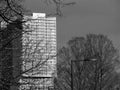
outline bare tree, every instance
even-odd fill
[[[20,48],[23,47],[18,45],[21,45],[21,42],[18,41],[22,41],[21,38],[23,33],[27,33],[30,31],[23,30],[23,29],[22,25],[26,23],[26,22],[30,20],[28,20],[22,21],[23,17],[26,10],[23,8],[22,4],[21,4],[23,0],[1,0],[0,3],[0,18],[1,22],[5,22],[7,24],[7,28],[0,28],[0,56],[1,72],[0,72],[2,77],[1,78],[0,82],[1,90],[9,90],[12,85],[19,85],[18,81],[22,74],[30,72],[34,70],[35,68],[42,67],[42,64],[46,62],[46,61],[52,57],[52,58],[55,56],[53,56],[46,58],[44,62],[38,61],[35,65],[34,67],[31,67],[24,71],[24,72],[19,70],[21,69],[21,65],[24,64],[20,62],[19,61],[21,56],[21,52]],[[51,1],[55,6],[56,4],[56,10],[54,14],[49,14],[52,15],[56,15],[61,16],[62,14],[61,8],[68,5],[75,4],[70,2],[68,2],[64,3],[64,0],[47,0],[44,2],[50,2],[48,3],[49,5]],[[14,62],[17,63],[16,65],[15,67],[13,64],[12,57],[16,54],[11,51],[13,50],[18,53],[18,56],[15,57],[16,61]],[[36,45],[36,48],[34,48],[33,52],[28,54],[30,56],[31,56],[35,57],[35,53],[38,52],[37,47]],[[41,52],[43,48],[39,49],[39,58],[43,59],[42,58],[42,55],[45,53],[41,53]],[[17,70],[21,72],[20,73],[13,75],[14,68],[16,72]],[[24,52],[28,51],[32,48],[29,48],[29,50],[26,48]],[[29,62],[30,58],[29,60],[25,59],[24,58],[25,62]],[[43,41],[39,41],[38,44],[39,44]],[[19,48],[19,49],[14,48],[16,47]],[[29,42],[31,42],[30,40]],[[19,62],[18,64],[17,62]],[[50,51],[51,53],[51,50]],[[39,72],[40,74],[40,71]]]
[[[8,90],[10,89],[10,85],[9,84],[13,78],[13,69],[12,64],[13,64],[12,60],[13,56],[13,43],[12,45],[13,40],[14,40],[19,37],[19,39],[21,35],[19,31],[13,29],[15,25],[18,25],[20,30],[21,28],[22,30],[22,24],[18,23],[15,24],[11,23],[12,24],[8,24],[7,27],[8,28],[1,29],[4,31],[0,32],[0,51],[1,55],[0,57],[1,69],[0,67],[1,71],[0,82],[1,90]]]
[[[67,90],[71,89],[72,84],[73,86],[73,90],[113,90],[114,87],[118,85],[119,85],[119,74],[115,71],[116,63],[119,63],[118,57],[119,58],[118,54],[118,50],[113,46],[112,41],[107,38],[107,36],[101,35],[89,34],[85,37],[78,37],[74,38],[71,40],[69,40],[67,47],[63,47],[59,52],[58,64],[57,68],[58,72],[58,76],[55,81],[55,85],[57,90]],[[96,59],[93,61],[90,59],[92,58]],[[82,61],[84,60],[89,60],[87,61]],[[72,77],[71,79],[71,75],[72,73]],[[114,78],[118,78],[117,80]],[[71,67],[72,65],[72,69]],[[71,80],[72,78],[72,82]],[[116,80],[116,84],[115,82]],[[71,63],[72,62],[74,63]]]
[[[1,0],[0,3],[0,19],[8,23],[15,21],[18,17],[19,18],[23,17],[24,13],[29,11],[25,10],[25,9],[22,5],[23,0]],[[55,9],[56,7],[55,11],[56,9],[55,13],[51,13],[50,15],[56,15],[61,16],[62,14],[62,10],[61,9],[66,6],[75,4],[75,2],[70,2],[66,0],[42,0],[40,1],[44,1],[47,5],[52,3],[52,4],[56,6]]]
[[[37,32],[32,30],[28,29],[30,31],[26,32],[18,32],[18,34],[16,29],[14,34],[15,25],[19,25],[19,28],[22,29],[22,24],[11,23],[11,25],[8,25],[7,28],[4,29],[4,32],[1,32],[1,45],[0,49],[1,53],[0,61],[1,65],[2,65],[0,69],[1,71],[1,76],[0,85],[2,90],[9,90],[11,86],[15,86],[19,88],[20,84],[23,84],[21,83],[32,85],[36,83],[34,82],[38,82],[39,84],[44,83],[40,81],[42,80],[34,81],[33,79],[32,83],[29,79],[25,80],[21,78],[25,77],[36,77],[40,76],[44,73],[48,74],[47,73],[47,72],[51,73],[51,77],[52,76],[54,71],[53,72],[53,67],[48,62],[52,59],[56,58],[56,52],[55,54],[51,53],[55,50],[54,49],[51,45],[52,45],[50,41],[43,40],[47,38],[43,37],[37,39],[33,37],[35,37],[35,35],[34,34],[32,39],[32,32]],[[19,82],[19,80],[22,80],[22,82]]]
[[[22,0],[1,0],[0,3],[0,16],[1,20],[3,20],[8,23],[12,22],[16,20],[16,18],[21,17],[23,16],[23,12],[24,10],[21,3]]]
[[[14,37],[16,38],[20,36],[18,33],[18,31],[21,35],[21,32],[27,32],[21,28],[19,28],[19,25],[22,24],[26,23],[30,19],[24,20],[23,19],[25,12],[29,12],[26,10],[24,9],[26,8],[23,8],[22,4],[21,4],[23,0],[1,0],[0,3],[0,20],[1,20],[0,22],[5,22],[2,24],[10,24],[10,25],[14,23],[15,24],[11,26],[15,28],[14,29],[12,32],[16,35],[16,32],[18,36]],[[51,4],[51,1],[53,5],[56,5],[55,9],[56,7],[56,9],[55,13],[52,13],[47,16],[52,15],[56,15],[60,16],[62,15],[62,11],[61,8],[68,5],[75,4],[75,2],[64,2],[67,0],[45,0],[46,5],[47,4]],[[12,40],[8,41],[10,40],[6,41],[6,45],[5,45],[2,47],[7,46],[7,44],[13,40],[12,38]],[[0,32],[3,33],[5,32],[4,29],[0,28]],[[0,48],[0,52],[2,49],[3,48]],[[8,30],[7,28],[6,30]]]
[[[77,3],[73,1],[61,0],[46,0],[44,1],[48,4],[52,4],[55,5],[55,13],[52,13],[48,14],[48,16],[51,15],[63,16],[63,14],[62,10],[64,7],[76,4]]]

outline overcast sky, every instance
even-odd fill
[[[57,35],[58,45],[59,47],[63,45],[69,40],[73,37],[76,36],[84,36],[89,33],[93,33],[102,34],[108,35],[108,36],[113,42],[116,47],[120,49],[120,0],[72,0],[77,2],[77,4],[73,6],[64,8],[63,13],[64,11],[64,16],[61,18],[57,18]],[[53,8],[46,8],[48,7],[43,8],[42,4],[41,6],[41,1],[39,0],[27,0],[23,3],[25,3],[25,7],[33,12],[40,12],[53,11]],[[71,0],[66,0],[69,1],[73,1]]]

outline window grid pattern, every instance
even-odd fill
[[[34,79],[33,80],[35,88],[37,85],[38,87],[39,88],[47,87],[51,86],[51,83],[53,86],[53,74],[55,74],[56,70],[56,18],[54,17],[48,18],[44,17],[40,17],[36,19],[31,19],[27,22],[26,22],[24,26],[23,26],[26,31],[28,31],[28,32],[23,34],[22,40],[23,46],[23,53],[22,57],[23,61],[22,70],[24,71],[29,70],[28,72],[23,74],[24,77],[34,77],[43,78],[44,76],[44,85],[41,85],[39,82],[39,85],[35,84]],[[22,87],[27,87],[27,88],[23,90],[25,90],[33,85],[30,84],[28,85],[24,85],[20,86],[20,89],[21,90]],[[31,83],[30,80],[31,79],[26,79],[26,81]],[[46,81],[46,77],[47,78],[49,77],[52,78],[47,80],[49,81]],[[21,79],[21,83],[25,82],[23,81],[25,80]],[[42,79],[38,79],[38,80],[40,83]],[[35,89],[35,90],[39,90],[40,89]]]

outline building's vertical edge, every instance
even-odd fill
[[[48,59],[48,64],[52,65],[51,66],[51,69],[53,70],[48,71],[48,75],[49,77],[50,75],[52,82],[51,80],[52,85],[49,86],[49,88],[54,87],[54,77],[58,74],[56,73],[56,69],[57,55],[56,57],[57,53],[57,35],[56,30],[57,32],[56,27],[56,17],[48,17],[46,18],[47,20],[46,24],[47,22],[48,26],[47,24],[48,36],[51,36],[47,38],[49,39],[47,40],[50,40],[50,44],[48,45],[50,49],[51,47],[53,50],[52,49],[50,56],[52,57],[49,61]],[[50,71],[52,73],[49,74]]]

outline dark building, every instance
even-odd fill
[[[22,24],[20,20],[17,20],[7,25],[6,27],[2,28],[1,27],[0,38],[0,65],[1,63],[0,72],[1,70],[0,75],[1,75],[0,77],[0,81],[1,85],[0,86],[0,90],[15,90],[12,88],[18,87],[19,85],[18,81],[20,76],[21,68],[20,63],[21,65],[21,49],[22,45],[21,42],[22,28]]]

